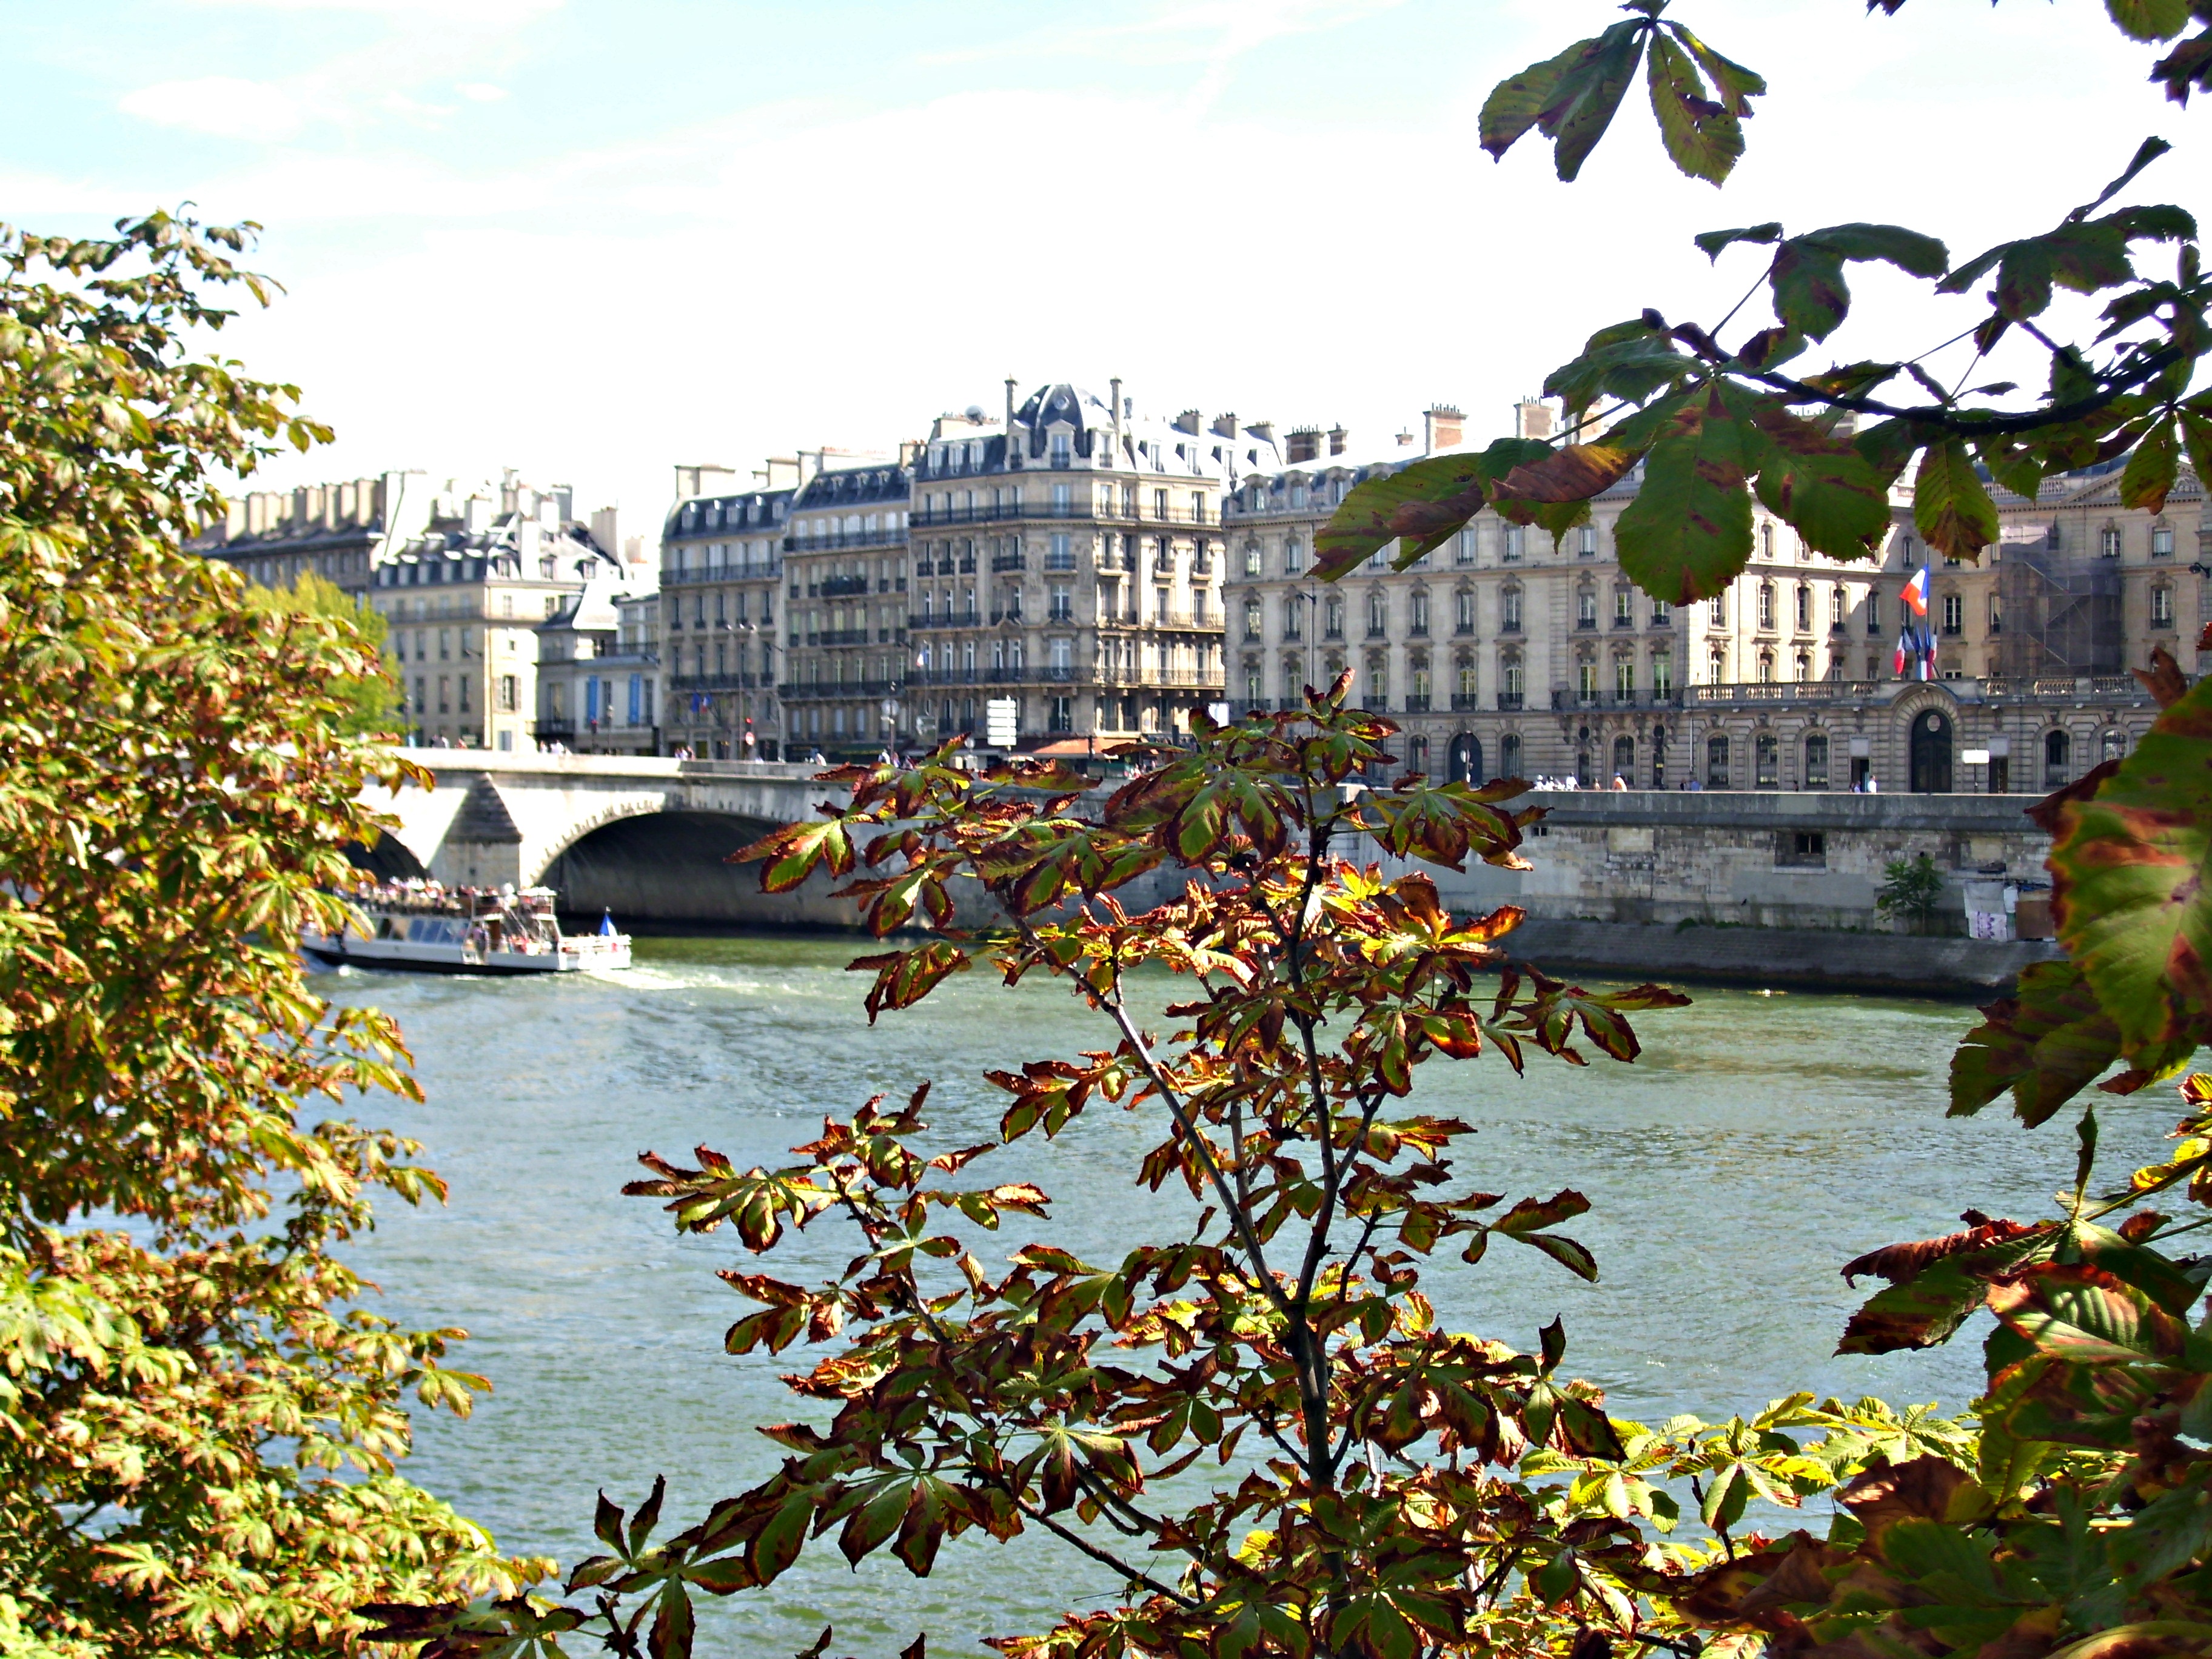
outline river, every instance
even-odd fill
[[[449,1206],[413,1211],[389,1200],[357,1260],[384,1288],[380,1308],[409,1322],[469,1329],[457,1363],[495,1382],[470,1422],[420,1413],[412,1476],[490,1528],[504,1548],[574,1560],[588,1550],[595,1490],[629,1507],[665,1472],[671,1530],[770,1468],[781,1452],[752,1427],[800,1413],[776,1381],[798,1355],[726,1357],[720,1334],[750,1305],[712,1276],[744,1255],[729,1232],[679,1241],[653,1201],[618,1196],[642,1149],[683,1159],[701,1141],[746,1164],[775,1162],[869,1095],[935,1079],[928,1119],[955,1146],[991,1138],[1005,1098],[981,1079],[984,1069],[1109,1042],[1095,1018],[1042,979],[1009,992],[988,971],[956,977],[924,1005],[867,1028],[850,939],[776,936],[640,939],[637,968],[622,977],[475,981],[343,973],[317,988],[394,1012],[414,1050],[427,1102],[367,1101],[362,1115],[414,1136],[453,1187]],[[1638,1016],[1644,1058],[1576,1069],[1537,1054],[1525,1079],[1497,1060],[1431,1063],[1421,1107],[1464,1115],[1482,1131],[1457,1164],[1468,1182],[1516,1196],[1578,1187],[1595,1208],[1566,1230],[1597,1252],[1601,1281],[1588,1286],[1532,1251],[1498,1246],[1474,1269],[1444,1257],[1425,1282],[1446,1322],[1527,1347],[1555,1312],[1567,1319],[1570,1370],[1604,1385],[1613,1413],[1652,1423],[1684,1410],[1718,1419],[1796,1388],[1957,1407],[1974,1393],[1979,1340],[1879,1360],[1830,1352],[1855,1298],[1834,1269],[1864,1248],[1953,1230],[1962,1207],[2037,1216],[2072,1170],[2070,1116],[2028,1134],[2000,1111],[1957,1123],[1943,1119],[1948,1057],[1973,1012],[1959,1004],[1703,989],[1688,1009]],[[931,1580],[915,1581],[885,1556],[850,1572],[827,1538],[777,1585],[715,1609],[702,1630],[702,1654],[790,1654],[834,1621],[839,1652],[885,1656],[925,1628],[937,1652],[972,1653],[978,1637],[1033,1629],[1066,1605],[1112,1590],[1103,1571],[1051,1544],[973,1539],[949,1548]],[[1057,1199],[1051,1224],[1009,1225],[1006,1249],[1034,1235],[1112,1261],[1150,1218],[1171,1222],[1183,1203],[1131,1184],[1156,1124],[1097,1109],[1054,1143],[1026,1143],[976,1165],[974,1175],[1036,1180]],[[2103,1106],[2107,1169],[2148,1160],[2177,1115],[2170,1091]],[[830,1272],[852,1252],[852,1237],[820,1224],[769,1262],[781,1278]]]

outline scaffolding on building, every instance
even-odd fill
[[[1992,619],[1993,672],[2023,681],[2048,677],[2117,675],[2125,671],[2122,573],[2117,557],[2065,552],[2053,547],[2049,532],[2032,541],[2008,541],[1996,550],[1997,613]]]

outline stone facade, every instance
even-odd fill
[[[1019,403],[1011,380],[1000,418],[977,407],[936,418],[927,437],[903,446],[896,461],[827,466],[825,453],[798,458],[791,488],[720,494],[718,469],[679,468],[679,500],[663,529],[663,650],[668,671],[667,739],[705,757],[769,758],[781,752],[867,757],[888,742],[910,747],[964,733],[981,742],[992,700],[1012,701],[1022,747],[1086,750],[1129,733],[1187,731],[1191,711],[1222,700],[1221,498],[1237,478],[1280,463],[1272,428],[1188,410],[1170,421],[1145,416],[1115,381],[1107,398],[1065,383],[1044,386]]]
[[[739,492],[701,489],[700,469],[679,469],[679,499],[663,525],[657,648],[663,673],[663,747],[686,747],[700,757],[775,759],[780,751],[781,707],[776,690],[781,641],[776,625],[794,483]]]
[[[527,751],[538,741],[567,741],[574,735],[573,721],[541,733],[537,629],[594,580],[622,592],[650,577],[648,569],[625,562],[617,554],[611,515],[602,515],[598,535],[569,516],[568,491],[534,489],[510,472],[502,483],[465,495],[450,487],[435,495],[425,529],[386,553],[373,571],[366,602],[387,618],[386,655],[401,683],[410,741],[421,745]]]
[[[1334,585],[1311,579],[1314,538],[1354,485],[1419,456],[1320,454],[1310,434],[1297,434],[1304,461],[1244,482],[1227,500],[1230,690],[1236,708],[1289,708],[1350,666],[1359,701],[1400,720],[1411,766],[1455,776],[1547,775],[1653,788],[1852,790],[2040,792],[2132,745],[2156,710],[2130,674],[2162,642],[2195,672],[2195,629],[2212,592],[2203,579],[2203,492],[2188,473],[2162,515],[2119,509],[2113,469],[2048,481],[2039,501],[2000,497],[2008,541],[1976,564],[1936,559],[1929,620],[1939,644],[1936,681],[1903,680],[1893,670],[1904,582],[1926,560],[1904,493],[1880,564],[1835,561],[1804,550],[1790,527],[1760,511],[1751,563],[1723,597],[1682,609],[1651,600],[1626,580],[1614,557],[1614,526],[1641,483],[1640,470],[1593,501],[1592,521],[1559,542],[1484,512],[1452,541],[1401,573],[1380,558]],[[2092,549],[2087,574],[2050,550]],[[2008,594],[2018,615],[2006,634]]]

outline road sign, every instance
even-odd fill
[[[1019,733],[1019,702],[1014,698],[992,698],[986,702],[986,740],[992,747],[1012,748],[1018,743]]]

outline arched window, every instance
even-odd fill
[[[1516,586],[1509,585],[1502,589],[1500,596],[1501,617],[1501,632],[1518,634],[1522,629],[1522,591]]]
[[[1655,701],[1662,702],[1668,700],[1672,694],[1672,657],[1669,652],[1662,648],[1653,654],[1650,660],[1650,684]]]
[[[1429,769],[1429,739],[1425,736],[1415,734],[1409,738],[1407,744],[1406,763],[1407,771],[1425,775]]]
[[[1804,741],[1803,785],[1808,789],[1826,788],[1829,780],[1830,740],[1825,733],[1814,732],[1808,735]]]
[[[1409,632],[1418,635],[1426,635],[1429,632],[1430,618],[1430,597],[1426,589],[1417,589],[1410,595]]]
[[[1473,635],[1476,630],[1476,595],[1472,588],[1460,588],[1455,595],[1455,632],[1463,635]]]
[[[2106,732],[2101,738],[2101,759],[2107,762],[2118,761],[2124,758],[2128,748],[2124,732],[2115,729]]]
[[[1629,628],[1633,626],[1633,609],[1634,590],[1631,586],[1625,584],[1616,585],[1613,593],[1614,602],[1613,626],[1617,628]]]
[[[2062,730],[2053,730],[2047,733],[2044,740],[2045,781],[2049,787],[2064,784],[2069,779],[2070,741],[2068,733]]]
[[[1451,747],[1450,781],[1478,785],[1484,781],[1482,744],[1479,738],[1472,733],[1462,733],[1454,738]]]
[[[1771,559],[1774,557],[1774,528],[1771,522],[1760,525],[1760,553],[1762,557]]]
[[[1502,661],[1500,668],[1501,682],[1501,707],[1509,706],[1506,699],[1510,698],[1510,707],[1519,707],[1525,692],[1523,665],[1517,655],[1509,655]]]
[[[1409,667],[1408,710],[1426,710],[1431,706],[1432,690],[1431,672],[1428,659],[1416,659]]]
[[[1479,691],[1479,668],[1473,657],[1462,655],[1455,659],[1453,707],[1460,710],[1476,708]]]
[[[1755,784],[1759,788],[1778,788],[1778,738],[1772,732],[1760,732],[1754,738]]]
[[[1594,657],[1585,656],[1577,663],[1577,690],[1579,701],[1585,704],[1595,702],[1597,694],[1598,667]]]
[[[1500,739],[1502,775],[1508,777],[1516,777],[1522,775],[1522,744],[1518,733],[1508,732]]]
[[[1580,629],[1595,629],[1597,623],[1597,606],[1596,593],[1594,587],[1583,586],[1577,591],[1577,625]]]
[[[1615,700],[1623,706],[1633,704],[1635,691],[1636,664],[1633,655],[1621,653],[1613,659]]]
[[[1730,786],[1730,739],[1723,733],[1709,737],[1706,744],[1707,757],[1706,787],[1710,789],[1728,789]]]
[[[1632,736],[1623,735],[1616,738],[1613,746],[1613,766],[1614,776],[1632,786],[1634,782],[1634,739]]]
[[[1388,656],[1381,653],[1370,653],[1366,661],[1366,707],[1376,711],[1386,710],[1389,707],[1389,686]]]
[[[1367,600],[1367,633],[1370,638],[1381,637],[1387,634],[1388,617],[1388,602],[1385,594],[1378,591],[1369,593]]]

